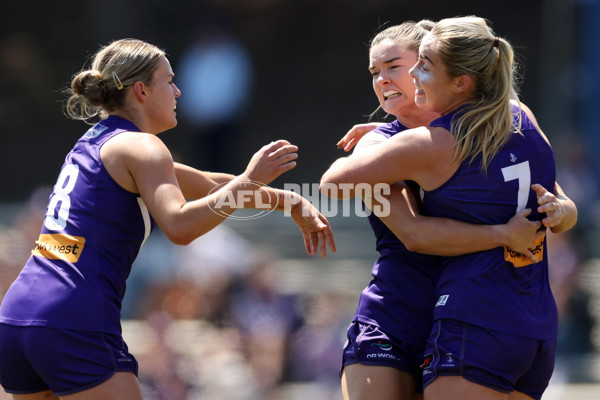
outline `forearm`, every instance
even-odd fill
[[[420,228],[411,233],[411,237],[404,242],[408,250],[426,254],[445,256],[456,256],[476,252],[488,250],[503,246],[508,242],[504,239],[506,236],[504,225],[479,225],[463,223],[458,221],[443,218],[423,217],[418,218],[422,220],[419,223]],[[392,230],[398,236],[399,227],[395,226]]]
[[[217,186],[231,181],[235,176],[230,174],[202,171],[180,163],[174,163],[175,170],[179,186],[185,198],[190,199],[198,199],[206,196]]]
[[[265,209],[290,212],[292,206],[302,200],[301,196],[292,192],[274,188],[267,186],[260,187],[253,183],[248,183],[241,193],[238,191],[233,199],[236,203],[236,208]],[[186,199],[200,199],[205,197],[216,188],[232,181],[236,177],[230,174],[202,171],[183,164],[175,163],[175,168],[179,186]]]
[[[252,196],[247,197],[247,202],[244,206],[244,208],[255,209],[265,209],[285,212],[290,213],[293,207],[303,201],[306,201],[298,194],[291,191],[274,188],[268,186],[264,186],[260,188],[257,187]]]
[[[566,195],[562,190],[558,183],[555,183],[555,189],[554,193],[557,199],[561,205],[563,210],[563,215],[560,223],[550,228],[553,233],[559,233],[564,232],[571,229],[575,226],[577,222],[578,214],[577,208],[574,202],[569,198]]]
[[[506,245],[510,242],[506,225],[477,225],[449,219],[423,216],[419,214],[418,207],[412,195],[404,184],[391,185],[390,194],[384,197],[389,201],[387,205],[379,201],[374,201],[373,205],[380,205],[373,208],[375,213],[409,250],[425,254],[444,256],[454,256],[487,250]]]
[[[211,193],[198,199],[187,201],[183,198],[178,188],[173,185],[162,185],[151,193],[143,196],[151,204],[150,209],[158,224],[169,239],[177,244],[187,244],[212,229],[218,225],[240,208],[244,208],[244,204],[237,200],[254,190],[253,184],[243,173],[222,186],[217,188]]]

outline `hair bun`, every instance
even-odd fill
[[[72,83],[72,89],[74,93],[87,99],[92,105],[101,105],[105,96],[106,90],[102,74],[98,71],[92,70],[87,70],[81,72],[74,77]]]

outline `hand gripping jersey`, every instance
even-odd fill
[[[115,116],[111,116],[90,128],[79,140],[67,156],[51,196],[40,235],[24,268],[7,293],[0,307],[0,323],[22,326],[38,326],[99,331],[120,335],[120,310],[131,266],[142,244],[151,232],[153,222],[140,196],[127,191],[118,185],[107,172],[100,158],[100,148],[107,140],[124,131],[140,131],[130,122]]]
[[[378,326],[387,334],[417,347],[424,347],[432,325],[432,309],[435,302],[434,292],[439,270],[435,257],[409,251],[378,217],[371,213],[368,218],[376,237],[376,250],[381,254],[371,270],[373,278],[367,287],[362,291],[354,320]],[[377,128],[376,131],[388,138],[408,128],[396,121]]]
[[[545,238],[534,251],[540,261],[533,263],[503,247],[462,256],[441,258],[442,270],[437,290],[438,300],[434,309],[434,318],[452,318],[502,332],[538,339],[547,339],[557,336],[557,308],[549,285],[547,252]],[[502,147],[491,161],[486,175],[481,170],[480,158],[464,161],[453,176],[439,188],[424,192],[423,203],[429,215],[450,218],[476,224],[504,224],[518,211],[527,208],[533,210],[528,219],[540,220],[544,217],[537,212],[537,197],[530,185],[537,183],[552,191],[555,184],[555,163],[552,149],[523,111],[514,105],[513,114],[522,121],[522,134],[513,133],[508,143]],[[432,122],[430,126],[438,126],[450,130],[451,119],[460,109]]]

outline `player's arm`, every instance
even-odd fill
[[[424,216],[420,214],[415,195],[405,183],[398,183],[390,186],[390,193],[377,195],[365,201],[375,213],[409,250],[425,254],[445,256],[454,256],[493,249],[497,247],[506,246],[517,252],[525,255],[533,260],[533,255],[529,249],[534,248],[536,239],[544,235],[543,231],[537,231],[542,224],[537,221],[529,221],[526,217],[531,210],[524,210],[518,213],[506,224],[490,225],[478,225],[445,218]]]
[[[332,252],[336,252],[336,247],[331,227],[329,222],[309,200],[294,192],[270,187],[265,185],[259,189],[254,191],[253,196],[245,197],[246,204],[243,208],[256,209],[265,209],[279,211],[289,214],[297,225],[303,235],[305,247],[309,255],[320,253],[322,257],[326,257],[328,245]]]
[[[541,222],[554,233],[560,233],[571,229],[576,225],[578,214],[576,204],[569,198],[568,198],[558,183],[555,183],[554,193],[548,191],[539,184],[531,185],[537,194],[539,207],[537,212],[546,213],[546,217]]]
[[[126,171],[135,185],[134,191],[140,194],[154,219],[168,238],[176,244],[187,244],[212,229],[237,210],[248,205],[222,201],[230,197],[237,199],[243,194],[255,191],[257,187],[252,183],[257,181],[269,183],[283,173],[295,167],[297,155],[297,147],[284,140],[276,141],[264,146],[254,154],[244,172],[206,196],[192,201],[186,200],[179,186],[171,154],[162,141],[153,135],[127,135],[123,134],[110,140],[114,142],[113,152],[122,154],[118,158],[121,170]],[[210,205],[220,204],[219,213],[214,212]]]
[[[178,183],[185,198],[190,199],[198,199],[204,197],[218,185],[229,182],[236,177],[231,174],[202,171],[192,167],[179,163],[175,162],[174,165]]]
[[[566,231],[574,227],[577,221],[578,212],[575,204],[563,191],[556,181],[553,192],[548,191],[544,188],[538,185],[533,185],[532,188],[536,191],[538,198],[538,204],[541,206],[537,209],[541,213],[546,213],[547,217],[541,222],[554,233],[558,233]],[[544,139],[550,144],[548,139],[543,132],[530,108],[523,103],[519,103],[520,107],[534,124]]]
[[[413,180],[426,190],[438,187],[452,176],[458,167],[458,163],[453,162],[454,142],[450,132],[440,127],[420,127],[413,129],[405,130],[401,134],[397,134],[377,145],[372,145],[347,157],[341,157],[333,162],[321,178],[320,185],[320,192],[331,198],[343,199],[356,197],[361,195],[356,189],[368,185],[374,187],[379,184],[391,184],[404,180]]]
[[[403,181],[390,186],[390,191],[386,194],[379,192],[363,200],[388,227],[409,250],[427,254],[446,256],[453,256],[491,249],[502,246],[507,246],[515,251],[533,257],[532,253],[527,249],[535,247],[535,240],[540,235],[537,231],[541,223],[528,221],[526,217],[530,211],[524,211],[518,214],[506,224],[496,225],[476,225],[445,218],[421,216],[417,201],[418,193],[413,193]],[[354,154],[366,151],[376,150],[378,145],[388,140],[382,135],[375,132],[369,132],[361,136],[354,150]]]
[[[332,230],[328,221],[310,202],[298,194],[288,191],[265,186],[253,192],[253,196],[244,196],[245,208],[258,209],[271,209],[285,212],[290,214],[302,233],[306,250],[309,255],[320,253],[322,257],[326,256],[327,244],[332,252],[336,251]],[[235,176],[230,174],[209,172],[199,170],[180,163],[174,163],[177,180],[182,192],[187,199],[200,199],[205,197],[218,186],[222,186],[233,180]]]
[[[349,152],[361,139],[365,135],[380,126],[385,125],[385,123],[375,122],[370,123],[360,124],[355,125],[337,142],[337,147],[342,149],[346,152]]]

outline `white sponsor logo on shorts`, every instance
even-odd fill
[[[445,306],[449,298],[449,295],[441,295],[438,300],[436,304],[436,308],[438,306]]]

